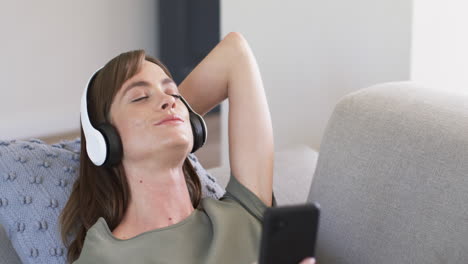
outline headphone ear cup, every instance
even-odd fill
[[[117,165],[122,159],[123,153],[122,143],[119,135],[115,127],[108,123],[101,123],[97,128],[103,135],[106,141],[106,158],[104,162],[101,166],[110,167]]]
[[[193,153],[203,146],[205,143],[207,130],[206,132],[206,125],[204,119],[200,116],[190,111],[189,110],[190,117],[190,121],[192,129],[194,141],[193,143],[193,147],[191,153]]]

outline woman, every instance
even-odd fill
[[[75,183],[69,200],[61,216],[62,238],[69,248],[68,261],[78,263],[253,263],[258,257],[262,215],[266,207],[275,205],[272,190],[274,150],[271,120],[258,67],[246,40],[238,33],[230,33],[206,56],[177,88],[168,69],[158,60],[144,54],[142,50],[123,53],[110,61],[98,72],[88,92],[88,113],[93,126],[107,121],[116,129],[123,148],[122,159],[112,167],[100,167],[92,164],[86,152],[86,139],[81,131],[82,148],[79,180]],[[201,199],[200,182],[187,157],[194,144],[188,109],[177,96],[182,95],[193,110],[202,116],[224,100],[229,97],[229,150],[231,173],[225,196],[218,200],[210,198]],[[179,119],[162,123],[168,117]],[[75,238],[70,240],[70,234],[76,234]]]

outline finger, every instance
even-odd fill
[[[316,263],[314,258],[307,258],[305,259],[298,264],[314,264]]]

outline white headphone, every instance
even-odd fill
[[[102,67],[95,71],[89,79],[81,99],[81,106],[80,110],[81,122],[85,136],[86,140],[86,148],[88,155],[90,159],[95,165],[100,166],[105,163],[107,151],[106,141],[102,133],[98,130],[93,127],[89,119],[87,104],[87,92],[90,85],[93,79],[97,73],[104,67]]]

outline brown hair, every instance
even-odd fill
[[[60,216],[61,234],[63,242],[68,248],[67,258],[70,263],[78,259],[82,249],[87,230],[96,223],[99,217],[103,217],[111,230],[117,227],[124,215],[130,196],[130,192],[122,162],[111,168],[99,167],[95,166],[88,157],[86,150],[86,140],[81,126],[81,147],[79,177],[74,184],[69,199]],[[168,76],[173,78],[166,66],[159,60],[145,54],[144,50],[136,50],[120,54],[108,62],[95,77],[94,81],[88,91],[88,112],[91,123],[94,127],[103,122],[110,122],[109,116],[110,106],[114,97],[124,82],[139,72],[144,60],[150,61],[161,67]],[[201,199],[201,187],[200,180],[188,158],[186,158],[183,165],[183,171],[192,203],[196,209]]]

